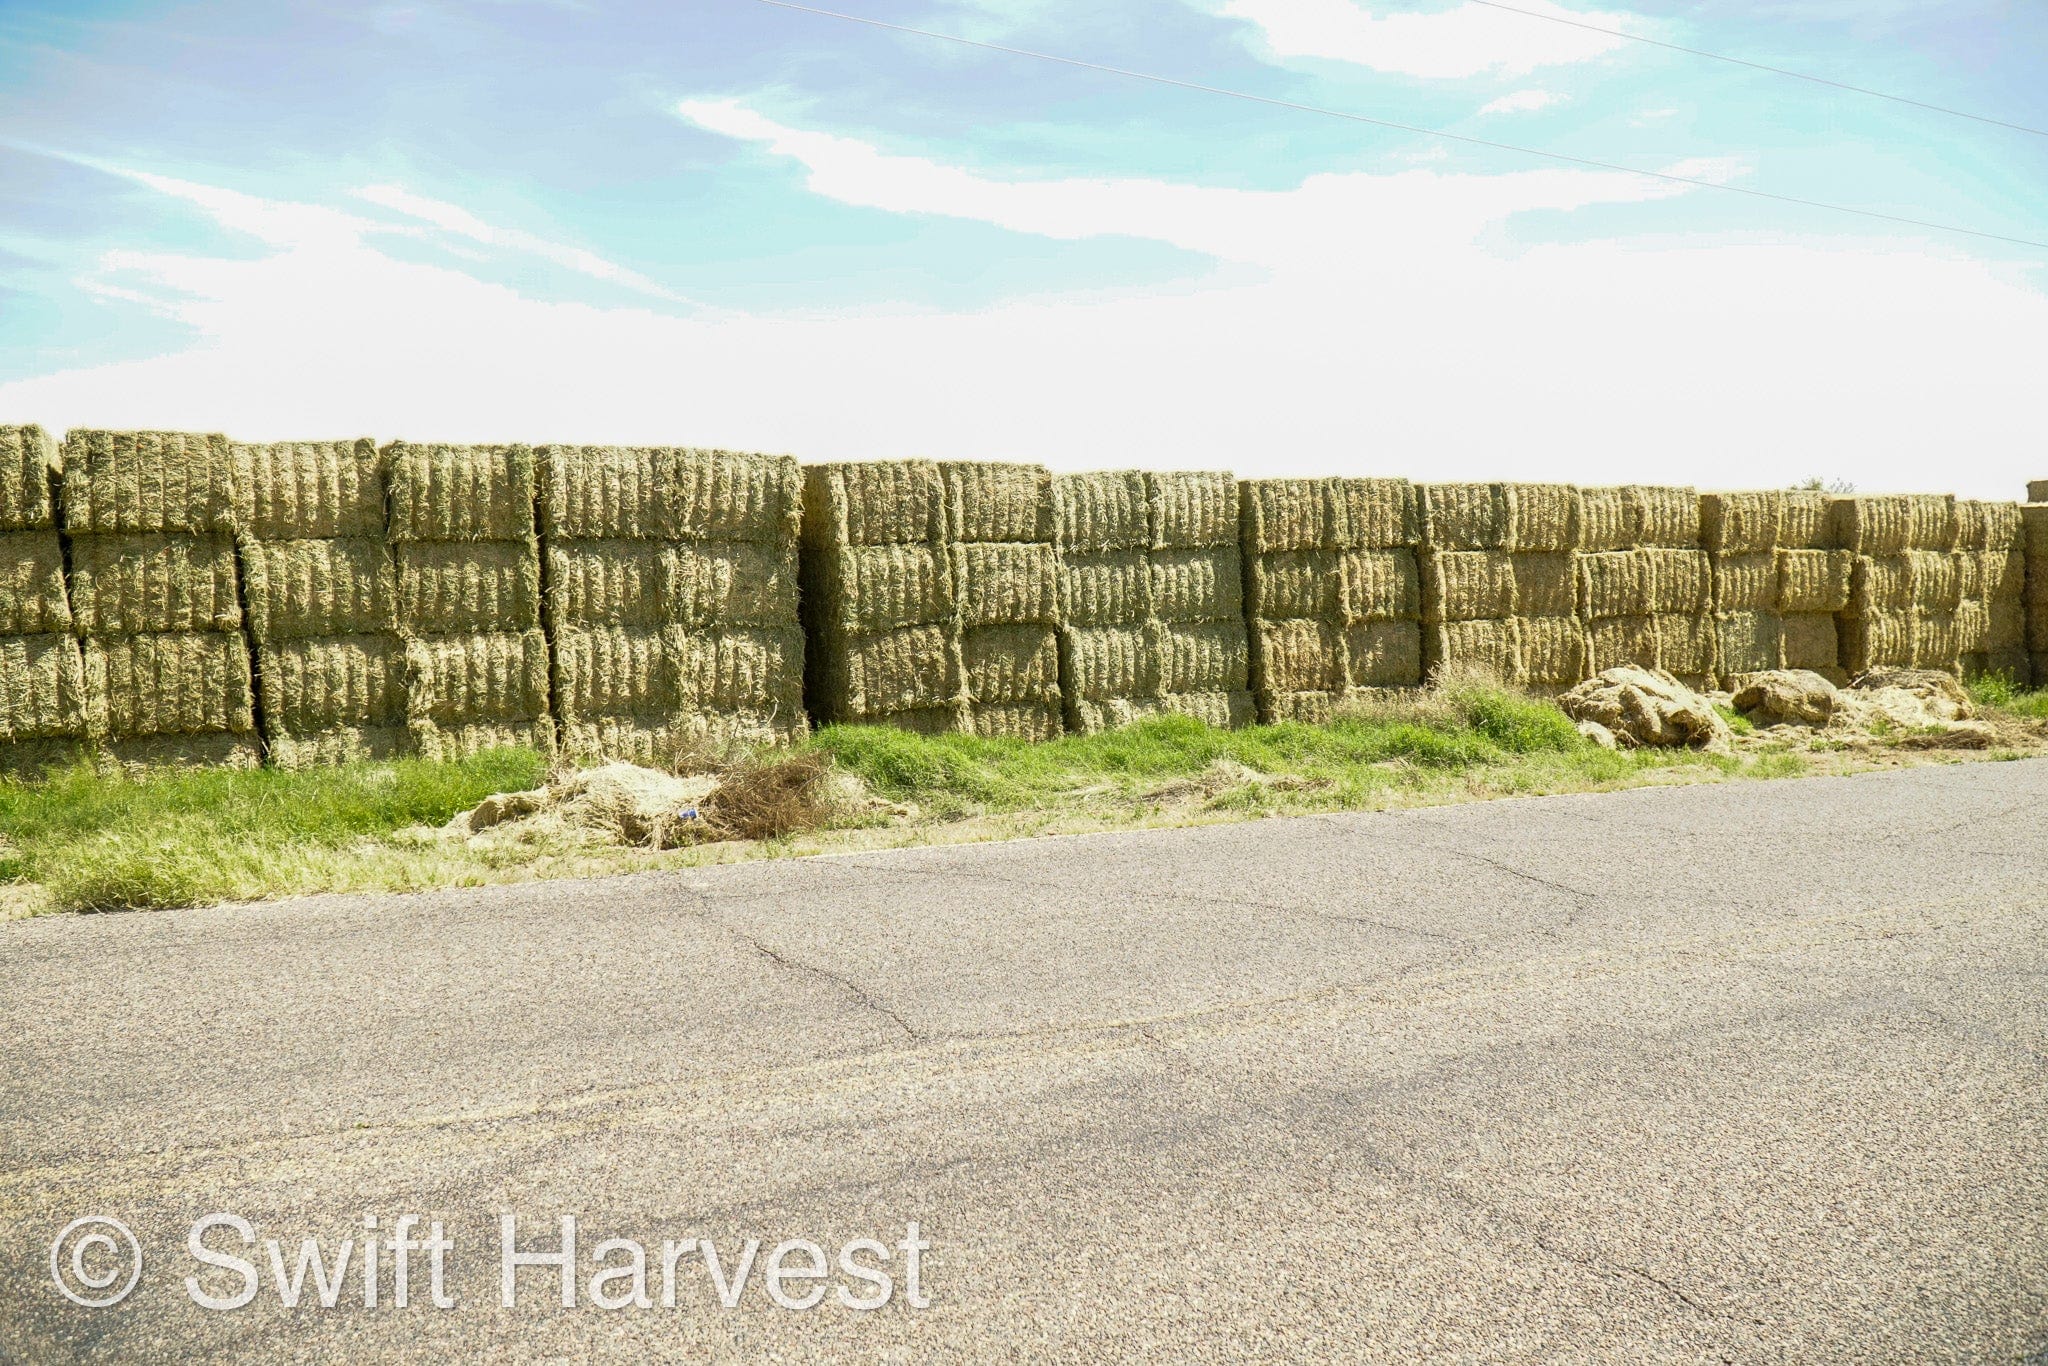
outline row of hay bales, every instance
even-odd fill
[[[1238,480],[1226,473],[1052,473],[1041,465],[917,460],[798,466],[793,459],[688,449],[346,442],[237,444],[218,436],[75,431],[61,444],[27,426],[0,429],[0,735],[8,768],[85,744],[120,759],[301,765],[400,754],[449,757],[496,744],[650,760],[708,738],[789,739],[816,718],[1038,740],[1172,712],[1223,724],[1327,717],[1340,702],[1419,684],[1442,664],[1476,662],[1530,689],[1553,692],[1616,664],[1652,664],[1697,684],[1772,667],[1813,668],[1837,678],[1887,664],[2031,677],[2048,653],[2048,510],[1926,496],[1832,498],[1819,493],[1332,478]]]
[[[2025,565],[2023,579],[2025,629],[2033,679],[2037,685],[2048,685],[2048,480],[2029,482],[2027,505],[2021,509],[2023,522],[2021,541]]]

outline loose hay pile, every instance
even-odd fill
[[[793,458],[691,449],[543,446],[537,453],[546,554],[545,618],[555,657],[554,702],[562,746],[571,756],[663,761],[706,742],[787,740],[803,733],[803,640],[798,618],[797,526],[801,507],[801,480]]]
[[[1555,693],[1584,678],[1589,666],[1589,636],[1577,609],[1576,570],[1583,512],[1579,491],[1563,484],[1427,484],[1420,489],[1422,660],[1426,674],[1452,664],[1469,664],[1533,691]]]
[[[1417,487],[1399,479],[1253,479],[1240,484],[1242,543],[1246,555],[1252,686],[1261,721],[1325,721],[1340,703],[1380,695],[1384,689],[1420,685],[1424,671],[1422,579],[1416,549],[1421,515]]]
[[[233,464],[228,441],[221,435],[74,430],[64,441],[63,517],[71,549],[70,602],[83,643],[88,713],[112,757],[126,763],[168,762],[252,765],[260,759],[249,654],[242,631],[241,585],[234,540]]]
[[[1839,612],[1841,665],[1851,677],[1879,667],[1959,669],[1962,651],[1958,617],[1963,601],[1964,574],[1956,555],[1960,532],[1956,501],[1950,494],[1839,497],[1828,501],[1832,542],[1854,556],[1848,605]]]
[[[1228,473],[1151,474],[1135,470],[1057,476],[1052,486],[1060,570],[1060,679],[1067,729],[1089,734],[1159,713],[1190,715],[1224,728],[1245,724],[1252,716],[1238,543],[1239,489]]]
[[[234,501],[263,736],[273,764],[289,768],[404,754],[414,747],[407,714],[406,653],[397,629],[397,574],[385,533],[386,481],[384,459],[369,439],[349,441],[233,445]]]
[[[540,556],[534,506],[536,484],[533,452],[528,447],[423,445],[400,441],[384,448],[389,492],[387,530],[397,569],[397,628],[405,653],[406,723],[415,749],[428,758],[452,758],[499,745],[524,745],[550,753],[556,739],[550,707],[550,655],[541,622]]]
[[[89,717],[83,657],[73,629],[56,514],[55,483],[61,469],[60,449],[38,426],[0,427],[0,772],[27,772],[61,759],[95,738],[105,716]]]
[[[1836,613],[1848,605],[1853,554],[1826,547],[1830,529],[1824,493],[1766,490],[1701,495],[1702,537],[1711,569],[1717,673],[1724,679],[1778,669],[1809,670],[1839,684],[1847,681],[1838,658]]]

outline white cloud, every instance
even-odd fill
[[[1483,105],[1477,112],[1481,115],[1505,114],[1541,111],[1567,102],[1569,97],[1554,92],[1538,89],[1526,89],[1498,97]]]
[[[264,224],[272,249],[254,259],[122,253],[104,271],[193,329],[191,345],[160,357],[0,383],[0,411],[48,424],[219,428],[253,439],[335,436],[689,443],[791,451],[809,459],[922,455],[1036,459],[1062,467],[1227,467],[1243,474],[1352,473],[1767,485],[1818,470],[1870,489],[1943,487],[2007,498],[2040,472],[2034,357],[2048,328],[2048,299],[2017,272],[1909,241],[1821,238],[1739,242],[1589,241],[1515,248],[1500,228],[1515,213],[1669,196],[1675,191],[1624,177],[1560,170],[1490,178],[1412,171],[1386,176],[1323,176],[1268,194],[1145,181],[1005,182],[769,121],[722,103],[695,112],[795,158],[819,192],[896,211],[961,214],[1065,239],[1120,232],[1251,264],[1164,292],[1011,301],[985,310],[722,316],[535,300],[463,273],[458,263],[398,260],[376,223],[163,183],[227,221]]]
[[[1647,127],[1675,116],[1679,111],[1673,107],[1666,107],[1643,110],[1634,115],[1630,121],[1635,127]]]
[[[1624,46],[1624,38],[1546,22],[1468,2],[1439,11],[1381,13],[1351,0],[1223,0],[1220,13],[1252,22],[1273,56],[1308,57],[1349,62],[1382,72],[1435,79],[1462,79],[1489,73],[1520,75],[1545,67],[1583,62]],[[1544,0],[1521,0],[1521,8],[1607,28],[1640,29],[1644,21],[1625,13],[1571,10]]]

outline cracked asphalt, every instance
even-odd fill
[[[606,880],[0,924],[0,1360],[977,1360],[2042,1361],[2048,1339],[2048,761],[2032,760],[744,864]],[[584,1240],[894,1241],[920,1223],[927,1308],[887,1308],[782,1310],[754,1289],[732,1310],[690,1279],[671,1308],[563,1308],[550,1272],[522,1272],[515,1307],[499,1305],[498,1216],[512,1212],[530,1249],[573,1213]],[[253,1304],[209,1313],[187,1297],[185,1275],[231,1287],[184,1251],[193,1219],[232,1211],[264,1238],[340,1240],[409,1212],[445,1222],[453,1308],[381,1302],[282,1308],[267,1264]],[[50,1241],[84,1214],[124,1219],[146,1253],[137,1291],[114,1308],[76,1308],[51,1284]]]

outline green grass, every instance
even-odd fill
[[[1991,675],[1968,683],[1967,689],[1975,705],[1981,710],[1998,711],[2023,719],[2048,720],[2048,689],[2025,689],[2003,675]]]
[[[400,761],[295,771],[217,769],[165,770],[140,777],[109,776],[82,764],[32,782],[0,780],[0,882],[39,882],[60,909],[97,910],[187,905],[245,893],[251,885],[294,891],[292,866],[302,866],[308,851],[336,851],[414,824],[438,824],[492,792],[536,786],[544,761],[532,752],[506,748],[457,762]]]

